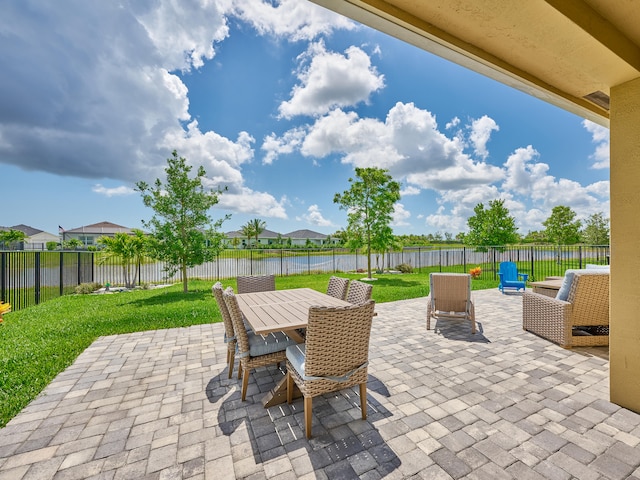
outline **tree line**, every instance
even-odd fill
[[[333,202],[347,212],[347,228],[328,237],[337,240],[339,246],[366,251],[368,278],[372,276],[372,255],[376,257],[376,269],[383,265],[386,252],[404,247],[432,243],[461,243],[480,247],[530,242],[563,245],[581,242],[593,245],[609,244],[609,222],[602,212],[593,214],[582,223],[571,208],[564,206],[554,206],[549,217],[543,222],[544,230],[529,233],[523,237],[519,235],[515,220],[501,199],[491,200],[486,207],[483,203],[477,204],[471,217],[467,220],[468,232],[454,235],[446,232],[419,236],[413,235],[394,235],[391,227],[395,203],[400,200],[400,183],[392,179],[387,169],[370,168],[355,168],[355,177],[349,178],[350,188],[334,195]],[[189,176],[192,168],[174,149],[165,169],[166,180],[157,179],[152,186],[142,181],[136,183],[136,190],[140,192],[144,205],[152,209],[154,213],[151,220],[141,222],[149,231],[149,235],[135,229],[133,234],[117,233],[112,237],[101,237],[98,241],[104,251],[104,258],[117,257],[123,266],[127,287],[136,284],[135,267],[142,257],[150,257],[165,262],[168,275],[180,272],[184,291],[187,292],[187,269],[213,260],[225,246],[225,235],[218,230],[229,215],[214,221],[208,212],[218,201],[224,189],[209,189],[204,187],[205,169],[200,165],[194,177]],[[247,246],[258,245],[259,236],[266,228],[266,222],[256,218],[243,225],[240,231],[247,239]],[[24,241],[24,233],[10,230],[0,232],[0,242]],[[282,246],[287,245],[283,239],[279,239]]]

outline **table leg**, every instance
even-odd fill
[[[264,408],[267,408],[287,402],[287,391],[286,372],[282,379],[278,381],[276,385],[263,397],[262,402]],[[293,399],[302,397],[302,393],[294,382],[294,386]]]

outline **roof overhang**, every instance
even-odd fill
[[[626,0],[528,0],[524,2],[508,0],[312,0],[313,2],[463,66],[605,126],[609,125],[610,88],[640,77],[640,29],[636,26],[640,13],[637,2]]]

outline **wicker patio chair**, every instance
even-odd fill
[[[275,332],[267,335],[249,334],[244,324],[242,314],[232,288],[228,287],[222,294],[232,320],[238,346],[238,356],[242,373],[242,381],[241,400],[245,401],[250,371],[255,368],[285,361],[287,347],[297,343],[282,332]]]
[[[523,329],[560,345],[565,348],[570,348],[576,346],[605,346],[609,344],[609,272],[586,271],[574,273],[568,296],[566,301],[532,292],[524,292],[523,297]]]
[[[430,273],[430,292],[427,298],[427,330],[429,330],[432,317],[437,318],[442,317],[467,320],[471,322],[472,329],[472,333],[476,334],[475,309],[471,296],[471,275],[467,274],[443,273]]]
[[[372,285],[360,281],[354,280],[349,283],[349,287],[348,292],[346,297],[346,301],[352,304],[361,304],[366,302],[371,299],[372,291]]]
[[[312,399],[316,396],[359,385],[362,419],[366,419],[367,414],[366,401],[366,389],[368,373],[368,356],[370,335],[375,302],[370,300],[362,304],[343,307],[310,307],[306,343],[287,347],[287,402],[292,404],[294,383],[298,386],[304,396],[304,413],[306,437],[310,439],[312,430]]]
[[[275,275],[261,275],[257,276],[237,276],[237,293],[241,294],[244,293],[248,293],[270,291],[276,290],[275,283]]]
[[[235,353],[237,346],[237,342],[234,328],[232,320],[223,296],[223,288],[221,283],[218,282],[212,286],[212,292],[216,300],[223,319],[225,331],[224,340],[227,345],[227,361],[229,370],[228,373],[228,378],[231,378],[234,366],[235,358]],[[240,368],[238,371],[238,378],[240,378]]]
[[[339,299],[345,300],[349,284],[349,279],[335,276],[331,276],[328,285],[327,289],[326,294]]]

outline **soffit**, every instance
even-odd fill
[[[523,0],[312,0],[337,12],[531,94],[604,125],[608,125],[608,99],[611,87],[640,77],[640,29],[635,25],[640,17],[640,3],[636,0]]]

